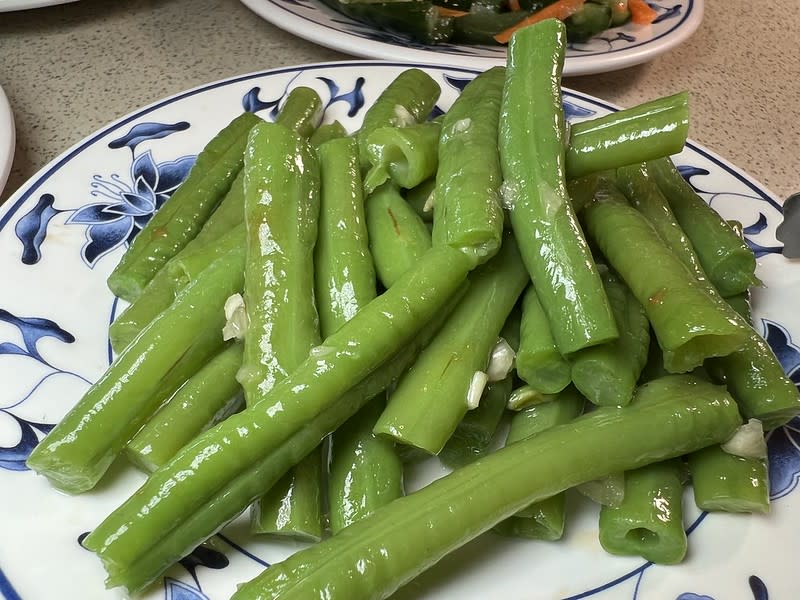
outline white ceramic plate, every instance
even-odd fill
[[[139,485],[144,477],[122,460],[95,491],[74,498],[56,493],[43,478],[25,470],[24,461],[36,443],[104,370],[110,358],[106,329],[120,307],[105,286],[105,279],[121,255],[130,232],[148,219],[158,196],[167,193],[185,174],[194,156],[217,131],[244,108],[269,118],[289,88],[302,84],[317,89],[327,105],[326,120],[340,119],[350,130],[357,127],[368,105],[407,64],[356,62],[288,68],[237,77],[191,90],[137,111],[100,130],[53,161],[11,197],[0,212],[0,380],[0,595],[4,600],[55,598],[101,599],[119,597],[103,588],[104,573],[98,560],[79,546],[78,538],[93,527]],[[800,492],[794,492],[800,470],[797,421],[771,436],[773,512],[769,517],[698,514],[688,496],[685,503],[691,550],[687,562],[675,567],[656,567],[637,559],[608,556],[597,543],[596,509],[573,497],[566,539],[559,543],[507,540],[488,533],[449,557],[398,594],[402,598],[483,600],[488,599],[575,598],[687,600],[766,600],[796,597],[796,579],[787,562],[800,553]],[[800,351],[791,340],[800,338],[800,321],[793,298],[800,297],[800,268],[784,259],[774,235],[782,210],[773,195],[738,169],[693,144],[676,158],[679,165],[718,211],[742,222],[760,260],[759,275],[767,286],[755,296],[755,319],[794,378],[799,375]],[[194,553],[145,596],[150,600],[226,600],[236,584],[255,576],[266,564],[283,559],[300,545],[251,540],[241,520],[226,528],[211,550]],[[420,65],[440,83],[444,91],[439,106],[446,109],[475,72],[466,69]],[[614,109],[606,103],[566,90],[565,107],[570,118],[591,118]],[[441,471],[436,458],[409,473],[408,487],[415,490]]]
[[[69,3],[77,1],[78,0],[0,0],[0,12],[6,12],[31,9]]]
[[[10,104],[1,86],[0,89],[0,193],[2,191],[12,166],[15,149],[15,126],[13,114]]]
[[[482,69],[505,63],[506,49],[499,46],[476,46],[453,44],[427,45],[413,41],[404,36],[380,30],[353,20],[324,5],[318,0],[240,0],[248,7],[266,20],[287,31],[312,42],[353,55],[386,60],[423,61]],[[704,0],[652,0],[648,3],[660,13],[657,22],[649,26],[639,26],[631,23],[608,30],[585,43],[569,45],[563,74],[568,76],[607,72],[646,62],[678,45],[690,37],[699,26],[703,18]]]

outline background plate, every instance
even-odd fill
[[[104,283],[122,253],[132,230],[146,221],[167,179],[184,174],[191,159],[217,131],[244,108],[271,119],[289,88],[303,84],[317,89],[327,107],[326,120],[338,119],[351,130],[357,128],[366,110],[386,85],[410,64],[354,62],[280,69],[241,76],[193,89],[132,113],[75,145],[39,172],[0,208],[0,371],[0,597],[7,600],[53,598],[96,600],[121,597],[103,587],[104,573],[98,560],[79,546],[79,540],[141,483],[143,475],[121,460],[96,490],[73,498],[58,493],[43,479],[26,470],[24,461],[39,439],[53,426],[109,364],[108,325],[121,308]],[[638,559],[607,556],[598,545],[596,508],[572,496],[566,539],[558,543],[510,540],[487,533],[441,562],[397,594],[397,598],[452,599],[597,598],[607,600],[764,600],[796,597],[795,573],[787,566],[800,552],[800,493],[794,491],[800,474],[799,420],[771,435],[773,511],[770,516],[705,515],[694,510],[690,495],[684,503],[691,551],[683,565],[657,568]],[[793,299],[800,297],[800,267],[783,258],[773,232],[782,218],[780,205],[770,193],[740,170],[693,143],[675,159],[685,174],[723,216],[739,220],[759,258],[758,275],[767,285],[754,296],[755,326],[767,336],[792,378],[799,379],[800,351],[791,340],[800,338],[800,319]],[[300,543],[252,540],[245,522],[238,520],[216,537],[212,548],[194,552],[147,593],[148,600],[226,600],[242,581],[300,548]],[[424,69],[443,86],[439,107],[446,109],[476,72],[464,68],[414,65]],[[572,120],[590,118],[614,110],[608,103],[565,90],[565,111]],[[407,487],[412,492],[443,472],[435,458],[408,472]]]
[[[318,0],[241,0],[245,5],[266,20],[287,31],[312,42],[353,55],[388,60],[423,61],[484,69],[498,64],[505,65],[505,47],[446,44],[431,46],[412,41],[401,35],[397,35],[362,24],[327,7]],[[652,0],[648,3],[660,14],[654,24],[646,27],[630,24],[610,29],[582,44],[571,44],[567,51],[564,72],[566,76],[589,74],[612,71],[648,61],[683,42],[691,36],[699,26],[703,18],[704,0]]]
[[[70,3],[78,0],[0,0],[0,12],[7,12],[19,10],[24,10],[49,6]]]
[[[15,126],[13,114],[10,104],[1,86],[0,89],[0,192],[2,192],[12,166],[15,149]]]

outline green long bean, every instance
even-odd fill
[[[369,167],[368,137],[378,128],[391,126],[402,127],[424,121],[433,108],[441,92],[440,86],[426,73],[420,69],[412,68],[402,72],[389,84],[371,106],[365,115],[362,125],[356,136],[359,144],[360,161],[363,169]]]
[[[508,376],[502,380],[488,383],[477,408],[468,411],[459,423],[455,430],[439,454],[439,457],[443,464],[453,469],[460,468],[478,459],[486,454],[497,430],[505,410],[506,404],[513,385],[513,377]]]
[[[437,120],[404,127],[382,127],[374,130],[366,139],[366,145],[368,160],[371,166],[364,178],[365,193],[370,194],[379,186],[390,180],[399,187],[409,189],[418,185],[436,173],[438,165],[437,155],[441,125]]]
[[[387,183],[370,196],[366,203],[366,219],[370,243],[370,248],[378,278],[385,287],[390,287],[405,273],[414,266],[431,246],[431,236],[425,224],[399,193],[398,189]]]
[[[522,304],[519,347],[516,357],[516,368],[518,376],[533,388],[547,394],[554,394],[564,389],[571,382],[571,368],[569,363],[557,349],[551,332],[549,322],[539,300],[534,286],[529,286],[523,297]]]
[[[462,285],[471,264],[461,253],[445,247],[431,249],[420,262],[382,295],[372,301],[323,343],[323,352],[312,355],[259,402],[204,433],[186,447],[165,467],[156,471],[140,489],[85,539],[83,545],[99,555],[109,573],[108,586],[124,585],[131,593],[141,588],[243,510],[253,500],[355,412],[368,399],[389,385],[414,353],[398,354],[407,344],[425,341],[424,330]],[[141,507],[148,506],[146,518],[139,518]],[[375,371],[360,387],[354,385]],[[182,477],[187,468],[192,475]],[[387,369],[376,371],[384,363]],[[224,496],[224,503],[214,500]]]
[[[197,235],[222,198],[228,193],[243,164],[243,154],[249,130],[262,119],[250,113],[244,113],[235,119],[211,140],[199,155],[187,178],[175,191],[171,197],[153,216],[145,227],[140,231],[108,279],[108,286],[115,295],[130,302],[139,297],[147,284],[165,263]]]
[[[433,243],[447,244],[470,254],[478,264],[483,263],[497,252],[502,241],[503,213],[500,198],[500,188],[503,178],[498,147],[498,127],[505,73],[503,67],[495,67],[479,75],[469,83],[444,116],[438,152],[439,157],[434,206]]]
[[[743,346],[748,336],[747,327],[719,312],[719,301],[697,280],[662,241],[649,221],[640,213],[628,205],[621,193],[610,182],[598,176],[594,181],[594,200],[581,212],[589,234],[602,251],[610,264],[626,283],[646,312],[664,354],[665,367],[670,372],[685,372],[701,365],[708,357],[729,355]]]
[[[718,446],[712,446],[688,455],[689,468],[691,472],[695,503],[700,510],[713,511],[763,513],[769,512],[770,501],[769,494],[768,468],[766,459],[747,458],[731,455]]]
[[[571,371],[572,380],[577,389],[590,401],[598,405],[624,405],[630,402],[635,388],[648,357],[649,337],[650,326],[643,308],[624,283],[608,271],[603,276],[604,286],[612,308],[620,335],[619,339],[579,351],[571,357],[572,366]]]
[[[687,548],[687,540],[682,519],[683,471],[680,461],[673,460],[653,464],[634,470],[627,471],[625,477],[625,493],[621,504],[617,507],[605,506],[601,508],[599,522],[599,540],[604,549],[611,554],[640,556],[656,564],[676,564],[684,558]]]
[[[512,418],[508,436],[506,440],[506,446],[522,441],[558,425],[568,423],[580,416],[583,411],[585,401],[574,387],[568,387],[550,402],[532,406],[517,413]],[[563,492],[531,504],[496,526],[494,530],[500,534],[533,539],[556,540],[563,536],[565,521],[566,494]]]
[[[632,206],[645,216],[665,243],[698,280],[705,281],[707,277],[694,250],[693,245],[679,224],[668,202],[650,175],[646,164],[640,163],[617,169],[616,184],[627,197]]]
[[[470,286],[435,340],[425,349],[412,369],[402,378],[374,428],[376,434],[388,436],[403,444],[415,446],[432,454],[438,454],[452,434],[470,406],[469,396],[474,393],[479,397],[484,389],[474,390],[476,372],[485,372],[490,352],[496,343],[502,326],[529,279],[513,239],[509,234],[497,255],[470,276]]]
[[[204,431],[238,410],[242,406],[241,388],[235,376],[242,363],[242,344],[235,343],[229,345],[193,375],[145,425],[126,446],[125,453],[128,459],[144,470],[150,472],[166,464],[184,446]]]
[[[563,355],[618,337],[618,332],[600,278],[567,194],[564,177],[564,121],[560,90],[560,77],[563,66],[565,33],[563,23],[552,19],[518,31],[509,45],[507,75],[500,118],[500,154],[505,184],[504,200],[510,212],[510,219],[520,250],[548,319],[557,347]]]
[[[347,132],[343,125],[338,120],[331,123],[320,125],[314,132],[309,139],[309,143],[315,148],[319,148],[326,142],[335,139],[345,137],[347,136]]]
[[[689,125],[688,93],[683,92],[648,102],[601,117],[572,124],[565,160],[568,176],[575,178],[588,174],[651,160],[677,153],[682,150],[687,137]]]
[[[315,90],[304,86],[298,86],[289,92],[276,118],[275,122],[297,133],[300,137],[309,138],[314,132],[321,120],[324,109],[321,99]]]
[[[242,368],[239,375],[248,407],[259,403],[276,385],[308,357],[309,353],[320,341],[318,318],[314,300],[313,253],[318,231],[320,173],[316,156],[301,135],[279,124],[262,123],[253,128],[245,153],[244,174],[247,261],[245,267],[244,300],[249,323],[245,336]],[[318,450],[311,453],[255,504],[251,513],[252,529],[257,532],[320,540],[322,535],[321,484],[321,454]],[[307,119],[307,111],[296,112],[285,108],[282,112],[300,120]]]
[[[706,204],[683,178],[668,157],[648,162],[648,169],[658,186],[666,197],[678,221],[693,245],[704,270],[712,283],[725,298],[746,291],[749,287],[760,283],[755,275],[756,263],[755,256],[744,240],[730,227],[720,215]]]
[[[241,170],[218,208],[213,212],[195,238],[188,242],[186,246],[165,264],[146,285],[141,295],[112,323],[109,329],[109,339],[115,352],[120,353],[144,327],[172,303],[183,285],[175,280],[172,269],[174,262],[189,254],[194,254],[199,249],[206,250],[208,246],[215,245],[220,238],[243,222],[243,175]]]
[[[326,337],[334,333],[376,296],[375,270],[369,250],[357,143],[352,137],[323,144],[319,149],[322,178],[321,210],[318,240],[315,250],[315,279],[322,334]],[[330,469],[328,480],[329,520],[331,531],[335,533],[403,494],[403,474],[402,465],[391,442],[373,435],[372,428],[385,405],[383,394],[373,399],[330,437]]]
[[[274,565],[238,589],[232,600],[324,597],[330,600],[361,598],[384,598],[449,553],[530,503],[552,496],[578,484],[610,473],[637,468],[727,439],[741,422],[735,404],[723,389],[686,378],[684,385],[649,386],[650,401],[619,409],[604,409],[522,441],[458,470],[415,493],[394,502],[329,539]]]
[[[244,249],[236,249],[213,263],[119,355],[112,365],[33,451],[26,462],[31,469],[47,477],[56,488],[72,494],[86,491],[94,487],[126,443],[158,408],[162,399],[152,402],[162,381],[196,340],[199,332],[212,332],[222,344],[221,331],[224,321],[222,307],[226,298],[241,289],[244,258]],[[212,356],[218,347],[211,344],[198,358],[200,364]],[[198,368],[184,376],[183,381]]]

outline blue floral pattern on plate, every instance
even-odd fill
[[[213,125],[207,125],[206,138],[242,109],[256,111],[270,119],[294,84],[315,87],[334,116],[352,128],[363,113],[366,97],[374,97],[378,79],[384,82],[407,65],[352,64],[344,67],[323,65],[300,70],[286,69],[264,74],[255,74],[212,85],[148,109],[98,134],[84,148],[51,168],[12,199],[0,214],[0,236],[6,228],[14,233],[0,243],[13,248],[16,264],[9,263],[9,269],[60,269],[61,253],[49,251],[50,239],[84,227],[85,243],[71,245],[75,258],[70,277],[97,291],[106,289],[98,270],[110,266],[104,257],[130,240],[187,175],[199,147],[179,142],[178,134],[202,125],[191,117],[177,121],[157,118],[157,110],[185,100],[189,104],[193,95],[228,90],[226,107]],[[64,324],[74,320],[74,312],[52,303],[38,313],[24,312],[0,291],[0,370],[15,360],[36,366],[25,374],[33,378],[23,390],[18,385],[14,394],[0,389],[0,413],[14,429],[0,429],[0,477],[5,485],[23,485],[24,470],[24,459],[54,422],[43,409],[41,418],[32,417],[42,398],[38,394],[52,377],[65,377],[86,387],[92,380],[71,367],[64,347],[79,347],[92,332]],[[200,546],[163,579],[158,598],[188,600],[219,600],[221,581],[242,581],[269,565],[259,545],[257,549],[224,532],[211,546]],[[725,199],[736,199],[736,206],[744,206],[747,237],[751,243],[770,249],[775,245],[770,238],[781,212],[772,199],[760,188],[701,148],[693,147],[681,156],[682,172],[709,202],[725,210]],[[790,497],[800,477],[799,424],[797,420],[771,434],[769,448],[772,459],[773,499]],[[794,343],[800,327],[778,319],[761,317],[763,332],[793,380],[800,378],[800,350]],[[657,571],[647,562],[627,574],[570,597],[583,598],[615,590],[632,581],[635,597],[646,587],[657,585]],[[474,75],[472,71],[455,68],[428,67],[443,85],[442,107],[446,107]],[[609,105],[572,92],[564,92],[564,109],[569,119],[588,118],[609,111]],[[84,201],[61,193],[59,185],[51,185],[61,170],[83,172]],[[91,166],[102,172],[76,168],[71,163],[102,144],[116,166],[106,169],[104,158]],[[96,302],[98,316],[95,327],[104,329],[117,304],[108,294]],[[0,570],[0,597],[14,600],[20,597],[9,577]],[[756,576],[745,576],[756,600],[767,600],[766,584]],[[686,591],[678,600],[703,600],[723,597]],[[702,513],[688,529],[694,533],[708,516]],[[763,256],[781,260],[779,253],[768,251]],[[104,232],[107,223],[117,224]]]

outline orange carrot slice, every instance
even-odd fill
[[[468,12],[449,8],[445,7],[437,6],[439,16],[444,17],[460,17],[469,14]]]
[[[555,18],[563,21],[580,10],[583,6],[586,0],[558,0],[558,1],[545,7],[538,11],[533,13],[519,22],[494,36],[494,38],[498,43],[507,44],[511,37],[517,30],[550,18]]]
[[[657,18],[658,14],[654,9],[649,6],[645,0],[629,0],[628,7],[631,13],[631,19],[633,23],[641,25],[650,25]]]

